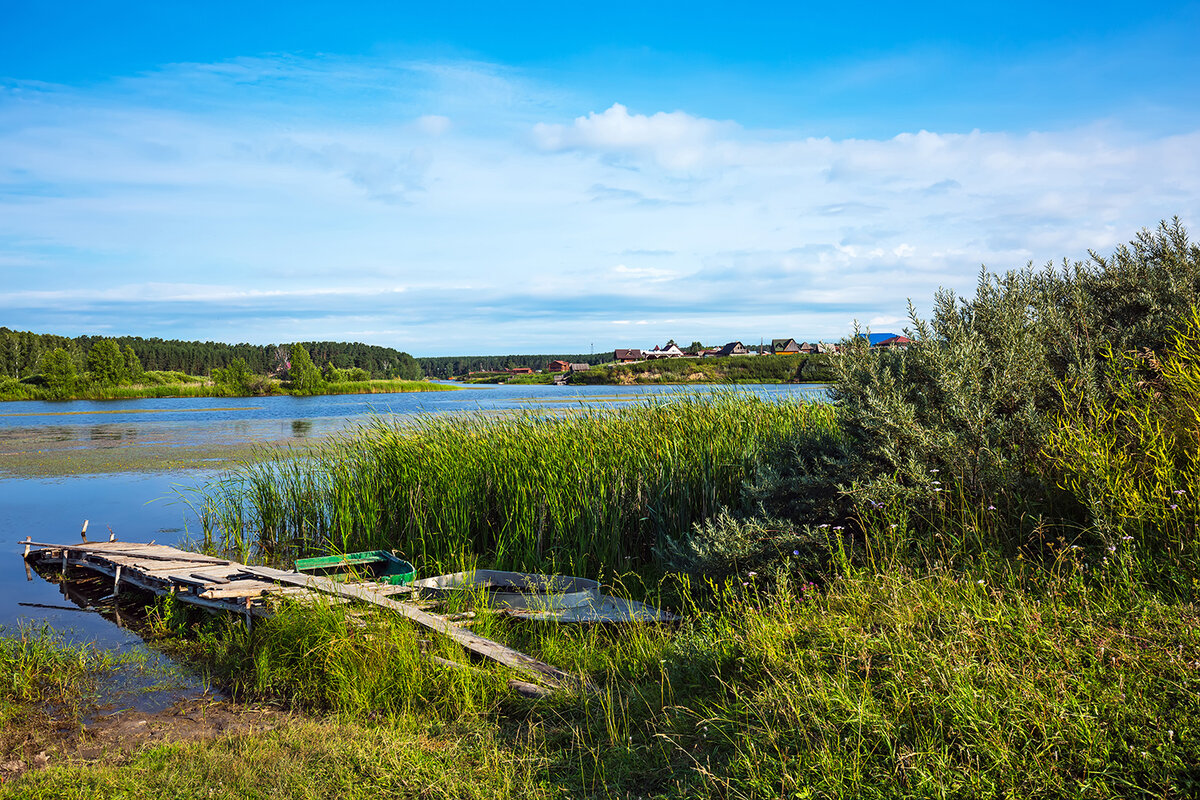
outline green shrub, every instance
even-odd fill
[[[723,510],[715,516],[697,523],[683,536],[667,539],[660,553],[665,567],[709,579],[722,580],[734,575],[758,574],[766,580],[777,579],[780,569],[800,582],[826,574],[831,548],[830,534],[833,526],[818,527],[798,524],[789,520],[766,517],[740,517]]]
[[[11,377],[4,376],[0,376],[0,400],[15,400],[36,399],[37,390],[33,386]]]
[[[288,371],[291,391],[295,394],[317,394],[324,383],[320,370],[314,365],[308,352],[303,346],[297,343],[291,349],[291,365]]]
[[[1191,592],[1200,589],[1200,431],[1200,310],[1193,309],[1164,352],[1141,351],[1110,354],[1105,384],[1111,392],[1103,403],[1064,392],[1064,407],[1048,437],[1047,452],[1051,474],[1088,510],[1088,531],[1102,549],[1103,567],[1132,566],[1166,572],[1166,580]]]
[[[933,533],[950,514],[992,506],[1004,516],[1003,523],[988,527],[999,545],[1024,545],[1084,524],[1079,507],[1047,478],[1043,450],[1055,426],[1064,394],[1099,408],[1109,405],[1119,391],[1105,363],[1117,352],[1138,347],[1160,348],[1172,338],[1171,326],[1200,299],[1200,248],[1188,244],[1186,231],[1176,222],[1140,236],[1107,259],[1094,255],[1088,264],[1017,270],[999,276],[982,271],[974,298],[960,299],[950,292],[939,292],[929,322],[910,312],[912,347],[899,351],[870,350],[862,338],[851,339],[837,362],[837,378],[833,390],[840,423],[852,461],[841,512],[847,515],[890,503],[905,506],[915,527]]]
[[[49,396],[53,398],[61,398],[70,396],[75,389],[79,379],[74,358],[71,353],[62,348],[56,348],[42,356],[40,364],[40,371]]]

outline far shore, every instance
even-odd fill
[[[423,380],[384,379],[324,384],[314,392],[294,392],[277,380],[264,384],[265,390],[249,393],[233,392],[207,378],[195,378],[194,381],[157,384],[109,385],[90,385],[68,394],[58,394],[42,386],[10,383],[5,387],[11,390],[0,396],[0,401],[44,400],[48,401],[95,400],[116,400],[158,398],[237,397],[255,397],[289,395],[306,396],[403,393],[435,391],[457,391],[463,387]]]

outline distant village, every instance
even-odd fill
[[[836,354],[840,348],[839,344],[824,342],[798,342],[793,338],[785,338],[748,346],[740,341],[729,342],[720,347],[705,347],[697,342],[685,349],[681,349],[672,339],[662,346],[656,345],[651,349],[629,348],[617,348],[614,353],[614,363],[619,364],[629,364],[660,359],[683,358],[695,358],[816,354]],[[858,334],[867,340],[869,347],[884,349],[906,347],[912,342],[907,336],[891,333]],[[593,368],[588,364],[555,360],[549,362],[544,372],[553,373],[568,373],[585,371]],[[506,370],[510,375],[534,374],[538,371],[528,366],[517,366]]]

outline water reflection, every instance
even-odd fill
[[[313,428],[312,420],[306,419],[296,419],[291,422],[292,436],[299,438],[305,438],[310,434]]]
[[[90,439],[97,442],[110,441],[118,442],[138,438],[138,429],[132,426],[109,424],[100,424],[90,427]]]

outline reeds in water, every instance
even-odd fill
[[[740,489],[762,452],[807,426],[833,426],[833,409],[826,404],[767,400],[743,392],[717,392],[706,395],[677,397],[614,410],[583,409],[560,417],[529,412],[506,415],[424,416],[402,420],[380,418],[303,456],[283,455],[239,468],[203,488],[202,518],[206,543],[241,556],[279,560],[313,552],[396,549],[425,569],[456,567],[473,558],[500,569],[544,568],[586,575],[648,564],[665,536],[675,535],[739,498]]]

